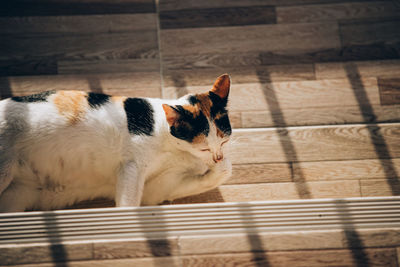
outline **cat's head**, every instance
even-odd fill
[[[188,100],[188,104],[171,106],[166,104],[162,105],[166,115],[166,119],[170,127],[170,133],[175,139],[175,143],[192,154],[200,158],[208,165],[216,163],[224,159],[224,149],[227,145],[232,131],[228,115],[227,106],[230,87],[230,80],[229,75],[225,74],[218,77],[211,90],[206,93],[184,96]]]

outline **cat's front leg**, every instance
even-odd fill
[[[192,175],[188,174],[187,177],[183,178],[178,186],[171,192],[169,196],[169,200],[171,201],[175,199],[198,194],[202,193],[217,187],[227,180],[232,174],[232,166],[231,162],[227,157],[222,160],[214,165],[206,172],[202,175]]]
[[[143,192],[144,182],[144,178],[140,176],[136,163],[132,162],[129,162],[124,164],[121,170],[117,179],[116,190],[115,202],[117,207],[132,206],[140,206],[140,204]]]
[[[231,162],[229,158],[224,158],[223,160],[217,163],[211,168],[210,169],[209,173],[206,173],[203,179],[203,184],[204,186],[209,188],[210,189],[214,188],[220,185],[232,176],[232,166]]]

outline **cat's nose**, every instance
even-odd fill
[[[218,154],[214,155],[213,159],[215,163],[217,163],[223,160],[223,154],[221,153],[222,154]]]

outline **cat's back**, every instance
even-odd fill
[[[17,96],[0,101],[0,118],[3,128],[5,127],[9,130],[13,128],[20,130],[36,130],[39,123],[41,127],[57,127],[78,126],[90,122],[91,119],[95,119],[96,115],[102,116],[102,121],[110,115],[115,119],[121,109],[121,104],[118,97],[112,97],[108,95],[95,93],[89,93],[81,91],[49,91],[26,96]],[[26,126],[26,128],[21,127]]]
[[[96,93],[89,93],[81,91],[48,91],[37,94],[26,96],[18,96],[0,101],[0,138],[10,135],[19,138],[23,137],[28,138],[53,135],[59,134],[66,135],[71,131],[81,131],[81,135],[93,131],[97,132],[105,128],[122,128],[126,122],[123,107],[124,97],[113,97],[108,95]]]
[[[14,97],[0,101],[0,151],[9,158],[36,161],[38,165],[46,161],[50,162],[57,158],[61,158],[72,163],[71,167],[75,168],[80,166],[83,160],[89,157],[99,159],[99,155],[109,155],[109,159],[117,158],[122,152],[128,142],[129,137],[125,130],[126,126],[126,119],[123,107],[123,97],[112,97],[104,94],[90,93],[79,91],[50,91],[28,96]]]

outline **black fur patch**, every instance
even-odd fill
[[[154,118],[153,116],[154,112],[151,105],[147,100],[139,98],[127,98],[124,103],[124,107],[127,117],[128,129],[130,133],[138,135],[152,135],[154,128]]]
[[[18,97],[19,96],[12,97],[11,99],[16,102],[24,102],[28,103],[39,102],[43,102],[47,101],[48,96],[55,93],[55,91],[47,91],[41,93]]]
[[[195,97],[197,96],[192,95],[190,96],[189,96],[188,100],[191,105],[194,105],[198,103],[200,101]]]
[[[105,94],[89,92],[87,98],[89,104],[91,108],[98,108],[102,105],[103,105],[110,101],[109,100],[110,96]]]
[[[218,113],[226,113],[227,99],[228,98],[223,99],[214,93],[213,92],[209,92],[209,97],[211,100],[213,104],[210,110],[210,115],[212,119],[214,119]]]
[[[179,105],[174,108],[178,112],[180,116],[177,123],[170,128],[170,133],[177,138],[184,140],[188,142],[192,142],[195,137],[201,134],[208,135],[209,131],[209,127],[207,119],[201,111],[198,116],[194,117],[192,113],[183,108],[183,107]]]
[[[221,118],[215,120],[215,123],[218,128],[226,135],[231,135],[232,131],[232,129],[230,123],[229,118],[227,113],[226,113],[220,117]]]

